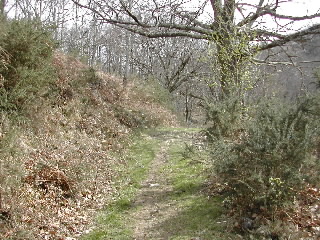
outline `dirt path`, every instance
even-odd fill
[[[224,228],[221,224],[226,221],[221,217],[221,201],[217,198],[208,198],[204,191],[207,178],[205,172],[207,168],[206,163],[206,156],[208,156],[203,137],[199,129],[191,129],[159,129],[147,132],[139,137],[128,153],[126,168],[121,170],[124,174],[119,178],[117,194],[107,207],[99,222],[100,226],[89,234],[86,240],[104,240],[108,239],[121,240],[188,240],[237,239],[235,238],[226,238]]]
[[[171,233],[167,233],[158,227],[162,225],[162,223],[174,217],[179,212],[177,200],[172,199],[173,187],[162,171],[164,166],[168,164],[169,156],[168,149],[175,143],[180,141],[182,145],[185,142],[189,142],[193,139],[193,134],[179,133],[180,134],[172,133],[168,133],[161,136],[154,136],[154,137],[163,139],[162,146],[153,161],[150,167],[150,170],[146,179],[142,182],[142,186],[138,192],[133,206],[138,210],[131,214],[131,218],[135,220],[133,225],[134,234],[133,239],[139,240],[156,239],[158,240],[163,239],[169,239]]]
[[[172,186],[168,182],[166,178],[164,178],[160,171],[163,166],[168,160],[168,153],[167,153],[169,146],[174,140],[170,139],[163,142],[162,146],[155,158],[151,166],[147,179],[142,184],[142,188],[138,192],[134,205],[138,210],[133,213],[131,218],[135,220],[134,231],[134,239],[140,240],[147,239],[167,239],[158,232],[155,227],[161,221],[165,221],[166,218],[170,218],[176,212],[175,203],[176,202],[167,200],[168,193],[172,192]]]

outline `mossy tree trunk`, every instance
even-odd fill
[[[0,21],[4,21],[6,18],[5,10],[6,0],[0,0]]]
[[[241,95],[242,89],[242,83],[241,79],[243,73],[244,67],[250,60],[246,54],[248,51],[250,38],[247,33],[238,29],[235,23],[234,14],[236,6],[236,2],[233,0],[228,0],[224,1],[224,6],[220,0],[211,0],[211,4],[214,12],[214,22],[212,25],[213,29],[217,29],[213,33],[211,41],[213,42],[216,47],[216,60],[214,66],[214,70],[216,77],[216,81],[219,81],[221,92],[221,98],[226,98],[233,94]]]

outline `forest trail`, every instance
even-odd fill
[[[199,146],[203,146],[203,135],[196,129],[156,132],[151,137],[161,141],[160,147],[149,167],[147,175],[136,195],[132,203],[132,207],[133,211],[129,211],[129,217],[131,220],[133,233],[132,239],[139,240],[151,240],[184,239],[189,240],[212,239],[212,237],[220,239],[224,239],[219,230],[217,224],[220,213],[220,202],[213,200],[209,201],[202,192],[206,178],[204,172],[205,166],[194,161],[191,156],[195,151],[199,151]]]
[[[237,239],[226,237],[224,216],[222,214],[221,199],[214,197],[210,197],[206,194],[205,187],[207,180],[207,167],[205,158],[209,156],[204,146],[203,136],[198,129],[158,129],[143,134],[133,145],[126,168],[125,174],[121,177],[122,187],[119,187],[119,194],[107,206],[101,218],[98,228],[83,238],[91,240],[95,239],[136,240],[188,240]],[[144,176],[137,177],[142,171]]]
[[[190,134],[184,134],[184,136],[178,135],[168,134],[162,143],[159,151],[152,162],[150,168],[147,178],[143,181],[134,201],[134,207],[138,209],[130,215],[133,220],[134,218],[134,227],[133,238],[138,240],[149,239],[169,239],[170,232],[163,232],[162,229],[158,228],[162,223],[178,214],[178,204],[176,199],[170,199],[170,197],[174,191],[174,189],[167,176],[162,172],[165,165],[168,164],[169,158],[169,149],[175,142],[190,141],[193,136]]]
[[[176,207],[175,200],[171,200],[167,199],[168,194],[173,191],[173,187],[161,173],[161,169],[168,160],[168,151],[169,145],[173,140],[166,140],[161,147],[150,167],[150,170],[148,174],[147,179],[143,181],[135,199],[133,204],[138,210],[131,214],[131,218],[134,219],[133,234],[133,239],[156,239],[154,238],[163,239],[163,237],[156,227],[162,221],[176,213]]]

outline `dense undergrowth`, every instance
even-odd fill
[[[207,133],[211,142],[210,146],[212,154],[211,159],[212,163],[214,183],[213,192],[220,194],[224,197],[224,204],[233,220],[234,230],[255,239],[314,239],[320,232],[319,210],[318,206],[319,198],[319,118],[320,110],[319,91],[315,94],[292,101],[286,102],[278,98],[264,99],[257,103],[245,106],[235,99],[230,99],[215,106],[211,106],[208,115],[212,123]]]
[[[80,236],[88,227],[96,210],[101,208],[114,190],[111,186],[115,175],[114,166],[125,164],[115,157],[114,152],[122,152],[129,142],[129,136],[133,129],[150,126],[165,125],[175,125],[177,121],[170,111],[166,110],[153,95],[154,89],[142,91],[138,79],[124,86],[121,79],[104,73],[95,71],[74,58],[65,55],[55,50],[56,43],[52,40],[50,30],[38,23],[25,21],[9,21],[0,25],[1,30],[0,37],[0,115],[1,119],[0,128],[0,239],[71,239]]]

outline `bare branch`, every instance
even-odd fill
[[[136,28],[132,28],[125,25],[119,24],[114,24],[119,27],[127,30],[134,33],[150,38],[172,37],[187,37],[195,39],[203,39],[208,40],[209,36],[201,34],[196,34],[188,32],[179,31],[175,32],[148,32],[141,30],[143,29]]]
[[[120,0],[120,5],[108,6],[110,5],[103,6],[98,4],[98,8],[91,7],[93,6],[81,4],[79,0],[72,0],[76,5],[89,10],[98,16],[100,21],[104,23],[109,23],[129,31],[149,38],[173,37],[185,37],[199,39],[211,40],[216,33],[220,34],[223,32],[222,36],[228,36],[229,34],[237,36],[241,36],[242,27],[245,26],[249,29],[248,33],[251,37],[250,41],[259,40],[267,43],[260,46],[256,51],[266,50],[275,47],[280,46],[290,41],[296,41],[308,35],[313,34],[320,29],[320,25],[315,25],[304,30],[288,35],[280,33],[276,31],[269,31],[258,29],[252,29],[252,24],[259,18],[265,15],[270,15],[277,19],[285,19],[295,21],[308,20],[320,17],[320,13],[299,17],[289,16],[277,14],[275,10],[279,7],[281,1],[275,0],[273,5],[267,4],[265,0],[260,0],[258,5],[254,5],[246,3],[238,3],[237,5],[235,0],[225,0],[223,5],[223,0],[210,0],[211,5],[214,12],[214,21],[210,24],[205,24],[198,20],[203,5],[195,12],[186,11],[180,8],[183,1],[175,2],[171,2],[167,4],[161,3],[155,0],[152,0],[146,11],[149,11],[148,19],[141,19],[127,6],[123,0]],[[245,5],[256,8],[256,11],[245,18],[235,26],[232,25],[234,16],[235,8],[241,9],[240,5]],[[171,14],[168,19],[161,15],[165,10],[168,6]],[[100,3],[109,4],[102,1]],[[125,18],[122,16],[128,16],[129,18]]]
[[[145,27],[145,24],[142,24],[138,19],[127,7],[124,3],[125,2],[121,1],[120,2],[125,11],[134,21],[135,22],[139,25],[143,27]]]
[[[281,65],[292,66],[296,66],[298,64],[305,64],[316,63],[320,63],[320,60],[306,61],[301,61],[293,63],[292,61],[288,62],[278,61],[269,61],[257,59],[252,59],[253,62],[260,64],[274,65]]]
[[[313,19],[319,17],[320,17],[320,13],[315,13],[317,14],[303,16],[299,17],[295,16],[291,16],[278,14],[274,11],[268,11],[267,14],[268,14],[279,19],[283,19],[295,21],[300,21]]]
[[[319,17],[320,17],[320,13],[318,13],[311,15],[302,16],[298,17],[299,16],[293,16],[277,14],[274,9],[265,8],[261,9],[259,6],[255,14],[244,19],[236,25],[239,27],[241,27],[247,24],[253,23],[255,21],[259,18],[265,15],[269,15],[274,17],[278,19],[283,19],[295,21],[300,21],[313,19]]]
[[[200,15],[200,11],[203,11],[205,4],[202,4],[204,5],[200,7],[197,12],[193,13],[185,11],[186,12],[176,12],[177,16],[181,17],[181,19],[186,19],[190,22],[188,23],[195,25],[193,26],[198,26],[202,28],[210,30],[211,28],[211,26],[207,24],[201,22],[197,20],[197,16],[198,18]]]
[[[241,27],[247,24],[249,24],[249,27],[251,27],[254,22],[259,18],[267,14],[268,14],[267,7],[262,7],[262,5],[264,2],[264,0],[260,0],[259,5],[257,6],[253,6],[257,8],[256,12],[252,15],[250,15],[245,18],[240,22],[236,25],[239,27]]]
[[[270,39],[271,38],[282,39],[286,37],[287,35],[280,34],[275,32],[264,30],[258,29],[253,31],[254,32],[253,37],[255,38],[266,37]]]
[[[141,23],[136,16],[131,13],[124,5],[126,13],[135,21],[130,21],[119,19],[113,19],[105,17],[100,11],[91,7],[81,4],[75,0],[71,0],[76,4],[97,14],[100,18],[99,20],[106,23],[110,23],[127,30],[141,35],[149,38],[166,37],[178,37],[180,36],[185,37],[189,37],[199,39],[208,39],[212,32],[212,29],[210,32],[207,25],[205,30],[203,27],[189,26],[185,24],[165,23],[158,23],[157,25]],[[164,31],[165,28],[168,31]],[[176,29],[178,31],[172,31]]]
[[[276,3],[274,8],[273,9],[274,12],[279,6],[279,0],[276,0]]]
[[[308,35],[315,34],[320,34],[320,24],[316,24],[318,25],[314,25],[304,30],[291,34],[287,35],[283,35],[281,39],[271,41],[270,43],[263,45],[259,47],[259,51],[269,49],[283,45],[291,41],[297,41],[302,39]]]

